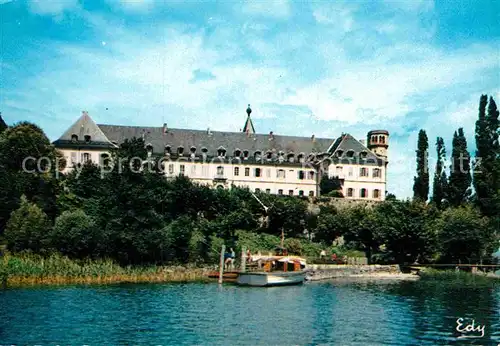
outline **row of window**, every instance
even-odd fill
[[[365,167],[361,167],[359,173],[360,171],[359,176],[362,177],[368,177],[370,176],[369,172],[369,168]],[[379,168],[376,168],[372,169],[372,177],[375,178],[380,178],[381,176],[381,169]],[[339,176],[343,174],[343,167],[341,166],[336,166],[336,175]],[[348,167],[347,171],[347,175],[351,178],[354,174],[354,170],[353,167]]]
[[[294,196],[294,190],[291,189],[287,191],[289,196]],[[298,196],[305,196],[304,191],[305,190],[299,190],[298,192]],[[279,194],[277,195],[284,195],[284,190],[282,189],[278,189],[277,193]],[[310,190],[308,193],[309,196],[312,197],[314,196],[314,191]],[[265,193],[269,194],[271,193],[271,189],[267,189],[266,188]],[[261,192],[261,189],[257,188],[255,189],[255,193],[257,193]]]
[[[369,196],[368,190],[365,188],[361,188],[359,191],[359,197],[362,198],[368,198]],[[372,192],[372,198],[377,199],[379,199],[381,196],[381,191],[378,189],[374,189]],[[347,191],[347,197],[355,197],[356,192],[355,189],[352,188],[348,188]]]
[[[286,179],[286,171],[282,169],[278,169],[276,173],[276,177],[282,179]],[[253,177],[263,177],[262,168],[253,168]],[[224,176],[224,167],[219,165],[216,169],[216,176]],[[306,177],[306,172],[299,169],[298,174],[298,179],[303,181]],[[307,171],[307,179],[314,180],[315,176],[315,171]],[[168,169],[168,174],[174,174],[174,164],[169,164]],[[203,176],[208,175],[208,166],[202,166],[202,172]],[[179,167],[179,174],[185,174],[185,165],[181,164]],[[251,172],[250,168],[246,167],[244,170],[244,176],[249,177]],[[240,176],[240,167],[234,167],[234,176]],[[196,165],[191,165],[191,174],[196,174]],[[266,177],[271,179],[271,169],[266,169]]]
[[[274,155],[281,162],[287,161],[292,163],[295,162],[304,162],[307,157],[305,153],[301,152],[296,155],[292,152],[286,154],[282,151],[280,151]],[[269,160],[273,159],[273,151],[268,151],[264,154],[261,150],[256,150],[253,155],[254,159],[258,161],[264,159]],[[247,150],[241,150],[237,148],[233,153],[233,157],[239,157],[247,160],[250,156],[250,152]],[[227,150],[221,146],[217,150],[217,157],[226,157]],[[165,155],[172,155],[172,149],[170,145],[166,145],[164,151]],[[197,148],[193,145],[190,149],[190,156],[195,158]],[[177,149],[177,155],[184,155],[184,147],[180,145]],[[147,151],[151,154],[153,150],[152,144],[147,144],[146,147]],[[202,154],[206,155],[208,153],[208,149],[206,147],[202,147],[201,150]]]

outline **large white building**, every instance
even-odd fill
[[[283,136],[272,133],[266,134],[257,134],[251,119],[250,104],[247,110],[247,119],[241,132],[226,132],[168,128],[166,124],[160,127],[146,127],[96,124],[86,111],[81,116],[54,144],[66,158],[68,170],[75,165],[89,160],[102,164],[109,154],[110,149],[118,147],[125,139],[143,138],[148,152],[153,157],[162,157],[165,176],[170,177],[182,174],[197,182],[219,188],[229,188],[233,186],[247,187],[251,190],[277,194],[304,196],[319,196],[319,180],[323,174],[340,179],[343,195],[349,199],[384,200],[386,191],[388,132],[384,130],[376,130],[368,132],[367,140],[357,140],[347,133],[335,139],[308,137]]]

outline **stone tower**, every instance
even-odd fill
[[[368,132],[367,139],[367,147],[371,150],[378,156],[387,160],[388,153],[387,152],[388,148],[389,132],[385,130],[373,130]]]

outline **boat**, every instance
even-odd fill
[[[240,286],[253,286],[266,287],[273,286],[296,285],[304,283],[306,273],[304,269],[306,264],[305,259],[297,256],[278,255],[268,256],[257,255],[252,256],[248,264],[248,270],[239,273],[236,282]]]

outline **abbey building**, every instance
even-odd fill
[[[170,128],[165,124],[159,127],[149,127],[96,124],[86,111],[81,116],[54,144],[63,154],[68,164],[66,170],[70,170],[75,165],[90,160],[100,165],[108,157],[110,149],[116,148],[126,139],[143,138],[149,156],[163,158],[163,169],[167,177],[185,175],[195,182],[219,188],[229,188],[233,186],[247,187],[252,191],[299,196],[320,196],[319,184],[324,173],[331,177],[339,177],[344,197],[350,199],[384,200],[386,191],[388,132],[384,130],[375,130],[368,132],[366,140],[358,140],[348,134],[343,134],[337,138],[325,138],[286,136],[278,135],[271,132],[267,134],[256,133],[251,117],[252,111],[249,104],[247,111],[247,119],[241,132],[225,132]]]

